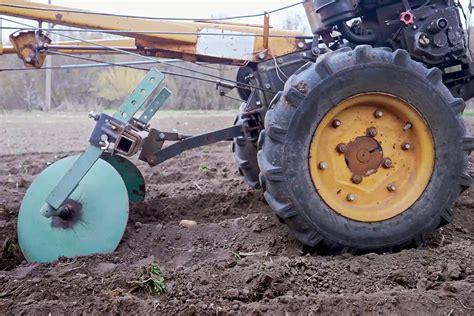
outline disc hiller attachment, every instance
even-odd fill
[[[21,249],[27,261],[48,262],[53,261],[62,256],[70,257],[95,253],[107,253],[115,250],[124,232],[128,217],[128,201],[137,202],[143,201],[145,193],[145,183],[140,171],[128,160],[120,156],[133,156],[141,147],[143,138],[149,133],[148,123],[170,94],[167,88],[158,89],[165,76],[158,71],[152,68],[116,113],[111,116],[103,113],[99,115],[91,115],[97,122],[89,140],[90,144],[82,155],[66,158],[56,162],[41,173],[28,190],[21,205],[18,223],[18,236]]]
[[[262,122],[261,118],[250,124],[250,117],[240,124],[195,136],[190,136],[175,132],[164,132],[149,127],[150,121],[171,93],[167,88],[158,89],[165,77],[159,71],[152,69],[114,115],[90,113],[90,117],[97,121],[89,140],[90,144],[82,155],[61,160],[46,169],[33,183],[27,192],[21,206],[18,227],[20,246],[28,261],[51,262],[61,256],[73,256],[109,252],[115,249],[124,231],[128,216],[128,201],[139,202],[144,201],[145,191],[145,183],[143,177],[137,167],[125,157],[131,157],[140,152],[139,159],[146,162],[151,166],[155,166],[187,150],[225,140],[229,140],[249,134],[261,127],[255,122]],[[164,141],[173,141],[173,144],[163,148]]]

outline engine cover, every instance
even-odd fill
[[[412,11],[414,18],[414,24],[404,26],[400,39],[400,47],[409,51],[412,57],[427,64],[434,65],[440,65],[457,59],[463,56],[465,52],[465,37],[457,7],[453,5],[447,5],[443,3],[439,3],[428,6],[423,6]]]

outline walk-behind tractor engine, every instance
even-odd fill
[[[114,114],[89,114],[96,122],[85,153],[57,161],[42,172],[29,188],[22,203],[18,221],[18,236],[21,249],[29,261],[49,262],[61,257],[113,252],[121,239],[127,223],[129,202],[143,202],[145,195],[145,182],[139,170],[128,158],[136,155],[152,167],[187,150],[219,141],[231,141],[238,170],[252,187],[261,189],[267,202],[276,215],[309,250],[334,253],[343,252],[389,251],[422,244],[431,231],[452,221],[451,206],[462,191],[470,186],[471,178],[468,172],[468,156],[474,147],[474,140],[467,135],[462,116],[466,100],[474,96],[474,65],[469,47],[468,17],[473,8],[464,9],[458,2],[447,0],[394,1],[386,0],[319,0],[303,2],[314,36],[270,28],[268,13],[263,14],[264,25],[243,25],[206,19],[193,22],[97,13],[17,0],[0,1],[0,14],[40,21],[40,27],[5,19],[22,26],[10,37],[13,47],[0,47],[2,53],[16,53],[29,68],[41,68],[48,53],[73,57],[78,54],[122,53],[146,59],[148,63],[166,63],[182,72],[150,70],[140,84]],[[196,136],[158,130],[150,126],[150,120],[172,93],[162,85],[165,73],[214,83],[222,96],[235,87],[243,101],[233,126]],[[69,26],[124,36],[125,39],[87,41],[67,36],[70,41],[53,43],[48,35],[65,36],[59,30],[42,28],[42,22]],[[191,69],[174,63],[178,59],[201,63],[240,65],[236,81],[200,72],[197,77],[183,72]],[[106,66],[137,67],[139,61],[127,63],[106,62]],[[156,57],[174,58],[172,63]],[[1,72],[19,70],[2,67]],[[81,56],[96,63],[101,61]]]

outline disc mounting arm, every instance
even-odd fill
[[[62,206],[73,192],[80,182],[105,151],[113,153],[116,151],[126,156],[130,156],[136,153],[141,145],[142,137],[140,133],[145,131],[149,122],[171,93],[167,88],[158,89],[165,76],[156,69],[151,69],[142,81],[134,90],[116,112],[111,116],[104,114],[97,115],[93,114],[91,115],[97,122],[90,139],[90,144],[83,154],[78,158],[72,166],[47,197],[45,203],[39,212],[46,217],[49,217],[60,214]],[[139,118],[133,118],[140,110],[143,110]]]
[[[180,136],[176,133],[165,133],[152,129],[144,142],[140,156],[140,160],[147,162],[151,166],[155,166],[188,150],[226,140],[231,140],[236,137],[244,135],[244,126],[240,124],[222,129],[194,136]],[[178,141],[163,149],[161,149],[165,140],[174,140]]]

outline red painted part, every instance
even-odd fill
[[[413,24],[414,22],[414,14],[409,11],[405,11],[400,14],[400,21],[406,25],[407,26],[409,26]]]

